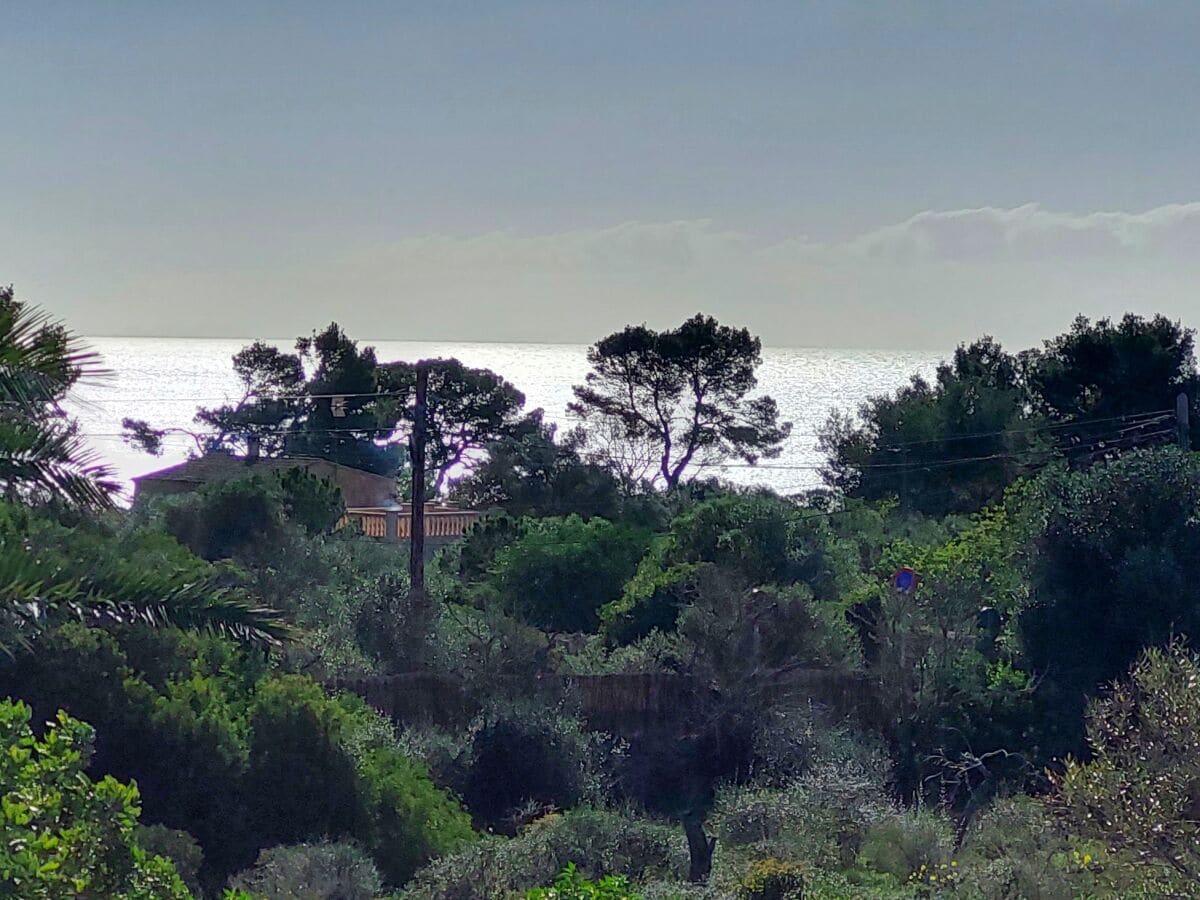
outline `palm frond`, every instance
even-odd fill
[[[47,495],[61,498],[76,505],[93,508],[110,508],[120,488],[111,469],[100,461],[96,454],[86,446],[74,430],[56,423],[17,422],[0,420],[0,485],[11,495]]]
[[[63,326],[47,314],[13,299],[11,288],[0,289],[0,402],[30,410],[59,402],[68,389],[81,380],[93,380],[109,376],[97,354],[89,350]]]
[[[280,612],[258,604],[248,593],[218,586],[206,581],[179,584],[155,575],[133,578],[127,577],[89,589],[81,603],[83,613],[95,619],[127,623],[141,623],[155,627],[171,626],[189,630],[216,633],[245,643],[263,646],[279,645],[291,635],[291,630]],[[85,589],[93,579],[87,577],[81,584]]]
[[[185,581],[174,574],[150,572],[132,576],[113,567],[99,567],[80,577],[55,569],[49,576],[33,561],[22,546],[0,540],[0,652],[11,656],[24,647],[47,625],[70,617],[89,622],[141,623],[156,627],[172,627],[220,634],[245,643],[261,646],[275,646],[290,637],[290,629],[279,612],[257,603],[249,594],[216,585],[213,579]]]

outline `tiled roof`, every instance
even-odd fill
[[[313,457],[262,457],[252,460],[223,453],[209,453],[203,456],[190,459],[182,463],[136,477],[133,481],[167,481],[203,484],[234,478],[242,474],[268,473],[302,467],[315,463],[319,463],[391,481],[385,477]]]

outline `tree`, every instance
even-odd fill
[[[429,398],[427,408],[427,471],[431,494],[440,494],[452,474],[473,468],[484,456],[487,445],[519,431],[524,395],[493,371],[469,367],[454,359],[379,364],[374,348],[360,346],[333,323],[324,330],[297,341],[295,354],[284,353],[258,341],[234,355],[233,364],[244,389],[237,403],[197,411],[198,432],[189,432],[199,451],[246,451],[250,440],[255,441],[258,452],[268,456],[313,456],[379,474],[398,475],[403,467],[415,412],[416,366],[429,369]],[[174,429],[156,429],[141,420],[124,420],[127,441],[153,454],[161,453],[162,438]]]
[[[1021,355],[1030,397],[1038,410],[1058,421],[1114,417],[1174,408],[1176,395],[1196,376],[1193,331],[1158,314],[1151,319],[1127,313],[1118,324],[1105,317],[1093,323],[1083,315],[1076,318],[1070,331],[1044,343],[1044,349]]]
[[[1090,704],[1087,722],[1089,761],[1069,760],[1057,778],[1050,804],[1073,833],[1097,840],[1148,874],[1156,889],[1153,896],[1188,896],[1200,880],[1200,758],[1195,751],[1196,732],[1200,727],[1200,661],[1177,642],[1165,649],[1150,649],[1142,656],[1127,679],[1114,686],[1111,695]]]
[[[896,766],[891,778],[898,793],[907,798],[946,803],[966,820],[1003,785],[1020,782],[1038,764],[1031,677],[1018,668],[1013,635],[1015,615],[1027,598],[1027,586],[1017,558],[1024,545],[1024,533],[1014,526],[1008,508],[983,511],[948,541],[925,547],[901,538],[888,547],[875,568],[876,576],[860,590],[847,616],[858,630],[866,668],[876,689],[872,723],[889,745]],[[916,589],[904,593],[892,587],[890,576],[901,566],[913,566],[921,577]]]
[[[59,500],[81,507],[108,508],[118,488],[111,471],[81,441],[75,424],[65,414],[62,404],[69,390],[82,379],[103,376],[97,356],[84,348],[63,326],[16,298],[12,286],[0,287],[0,490],[6,498],[36,501]]]
[[[542,410],[535,410],[507,434],[487,445],[485,458],[470,475],[455,484],[452,495],[470,507],[484,509],[498,507],[513,517],[538,517],[575,514],[585,518],[596,516],[613,519],[621,512],[620,484],[609,469],[585,461],[580,454],[585,438],[578,430],[569,432],[562,441],[557,440],[556,425],[544,423]]]
[[[517,539],[497,553],[487,581],[503,607],[536,627],[553,631],[595,631],[599,624],[598,611],[606,603],[619,597],[623,586],[634,573],[649,544],[649,534],[641,529],[600,519],[585,521],[576,516],[533,521]]]
[[[164,435],[181,431],[194,439],[198,452],[247,451],[252,440],[260,454],[271,456],[313,456],[379,474],[396,474],[400,469],[402,456],[399,448],[387,440],[396,427],[386,414],[390,409],[379,395],[376,354],[372,347],[359,348],[334,322],[324,330],[297,340],[293,355],[257,341],[233,356],[233,367],[243,385],[242,397],[236,403],[198,410],[195,420],[201,430],[157,429],[146,422],[130,418],[123,421],[127,442],[155,455],[160,454]]]
[[[434,359],[416,363],[392,362],[380,367],[378,375],[379,389],[387,394],[386,418],[396,424],[397,431],[411,440],[411,427],[415,414],[416,369],[423,366],[428,372],[427,417],[426,423],[428,484],[431,495],[439,495],[451,473],[474,466],[486,445],[520,431],[519,415],[525,401],[524,394],[491,370],[467,367],[456,359]]]
[[[1032,520],[1028,537],[1030,605],[1020,613],[1020,634],[1031,671],[1038,675],[1040,696],[1059,752],[1078,751],[1084,700],[1124,673],[1147,647],[1164,645],[1175,635],[1200,636],[1200,584],[1197,580],[1200,539],[1197,517],[1200,506],[1200,458],[1171,448],[1130,452],[1117,460],[1079,472],[1049,471],[1025,493],[1014,497],[1012,506]]]
[[[136,842],[135,829],[140,811],[137,787],[123,785],[109,775],[94,783],[84,774],[94,734],[90,727],[60,712],[42,740],[36,739],[30,726],[30,708],[4,699],[0,703],[0,793],[4,797],[0,826],[0,892],[6,896],[45,900],[190,900],[191,895],[169,860],[147,854]]]
[[[323,841],[318,843],[268,848],[261,853],[253,867],[235,876],[233,882],[254,897],[331,898],[338,900],[373,900],[384,895],[382,880],[370,857],[354,844]]]
[[[248,440],[257,440],[261,454],[271,456],[282,455],[288,446],[289,432],[303,420],[306,403],[303,395],[306,391],[303,361],[298,354],[288,354],[262,342],[254,342],[233,356],[233,367],[243,385],[243,396],[236,404],[201,410],[196,415],[196,423],[210,427],[214,432],[200,440],[200,449],[245,449]]]
[[[918,375],[892,396],[871,397],[859,407],[858,420],[833,412],[821,432],[819,446],[829,459],[821,475],[828,485],[850,496],[875,501],[897,497],[903,508],[931,515],[974,511],[1000,498],[1005,488],[1024,473],[1046,461],[1050,450],[1036,429],[1038,422],[1027,415],[1028,404],[1016,359],[989,336],[958,348],[952,361],[939,364],[933,383]]]
[[[746,398],[757,385],[755,371],[761,361],[761,343],[748,330],[722,326],[713,318],[697,314],[672,331],[656,332],[645,326],[630,326],[597,342],[588,351],[589,372],[584,385],[573,388],[576,399],[568,408],[589,423],[610,429],[620,445],[607,450],[608,462],[618,469],[623,450],[634,453],[646,445],[655,449],[656,467],[653,477],[673,489],[693,466],[715,465],[733,457],[749,464],[779,455],[781,445],[790,433],[790,423],[779,422],[777,405],[771,397]]]
[[[401,448],[387,442],[395,428],[386,399],[380,397],[379,368],[374,347],[359,348],[334,322],[324,330],[296,343],[297,349],[312,373],[307,384],[308,402],[304,420],[286,447],[288,455],[311,455],[380,474],[394,474],[401,468]]]
[[[698,883],[708,879],[716,841],[705,833],[704,822],[714,799],[714,789],[719,780],[744,780],[752,773],[755,734],[772,727],[772,715],[798,700],[806,703],[810,685],[793,677],[808,667],[842,670],[850,656],[850,637],[843,624],[836,621],[801,587],[785,590],[746,589],[743,579],[709,566],[700,580],[695,601],[681,612],[677,629],[685,644],[680,667],[696,690],[678,727],[649,732],[631,744],[630,758],[634,765],[626,779],[627,788],[651,808],[677,819],[685,829],[690,857],[689,879]]]

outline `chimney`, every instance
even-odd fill
[[[246,436],[246,458],[248,462],[254,462],[260,457],[260,438],[256,435],[251,434]]]

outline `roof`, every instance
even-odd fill
[[[199,484],[206,484],[251,474],[269,473],[307,467],[313,464],[332,467],[360,476],[382,479],[390,484],[394,479],[320,458],[303,456],[246,458],[219,452],[212,452],[169,467],[133,478],[133,482],[154,481],[166,481]]]

